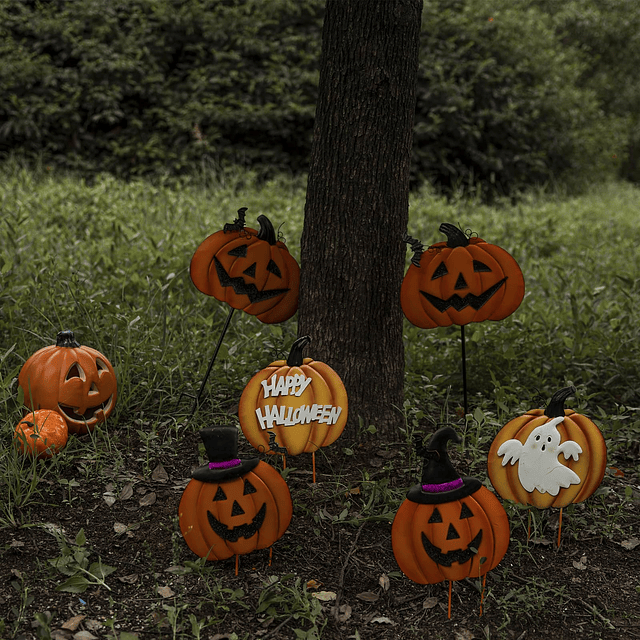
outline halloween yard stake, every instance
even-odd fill
[[[461,439],[452,427],[443,427],[434,433],[425,449],[417,440],[415,448],[424,461],[421,483],[412,487],[397,512],[392,525],[392,547],[398,565],[407,577],[420,584],[433,584],[449,580],[448,618],[451,618],[451,585],[453,581],[484,576],[481,606],[487,572],[495,568],[504,556],[509,545],[510,533],[508,518],[498,499],[476,478],[459,476],[452,464],[447,452],[448,440],[460,443]]]
[[[274,468],[258,459],[240,460],[237,456],[238,429],[233,426],[204,427],[200,432],[210,462],[194,471],[179,503],[179,526],[186,543],[195,554],[207,560],[222,560],[235,556],[235,574],[238,575],[238,556],[260,549],[270,548],[283,535],[290,523],[293,508],[289,489],[283,478]]]
[[[560,512],[557,545],[560,546],[563,506],[584,501],[598,488],[604,476],[607,454],[605,441],[599,429],[589,418],[564,407],[565,400],[576,392],[574,387],[565,387],[554,394],[545,410],[535,409],[510,421],[502,428],[493,441],[488,456],[488,474],[493,486],[502,497],[524,505],[532,505],[541,509],[559,506]]]
[[[244,227],[246,208],[240,208],[234,223],[227,223],[222,230],[207,237],[195,251],[190,264],[190,277],[198,290],[230,305],[230,310],[205,376],[196,395],[191,415],[195,412],[235,309],[242,310],[268,324],[283,322],[291,317],[297,311],[299,286],[299,266],[282,241],[278,241],[272,222],[264,215],[258,216],[259,230]]]
[[[414,254],[401,286],[401,305],[406,318],[413,324],[421,328],[445,327],[455,324],[461,326],[462,367],[463,371],[464,410],[468,414],[466,371],[466,357],[464,328],[466,324],[488,320],[502,320],[516,310],[524,297],[524,280],[521,270],[514,258],[506,251],[477,237],[469,237],[460,229],[449,223],[442,223],[438,230],[447,236],[447,241],[434,244],[426,251],[420,242],[405,234],[403,240],[409,244]]]
[[[254,375],[245,388],[241,396],[238,413],[242,430],[249,441],[258,451],[270,453],[285,451],[292,456],[312,452],[313,482],[316,482],[315,463],[315,452],[318,448],[330,445],[341,435],[347,422],[348,402],[345,387],[336,372],[326,364],[308,357],[303,359],[303,350],[311,341],[307,335],[294,341],[287,360],[275,361]],[[272,446],[273,441],[270,437],[275,432],[278,449]]]
[[[65,330],[58,333],[55,345],[44,347],[33,354],[24,364],[19,374],[18,380],[24,396],[24,404],[31,409],[49,409],[60,413],[66,421],[70,433],[83,434],[93,430],[96,424],[104,422],[114,409],[117,396],[117,382],[113,366],[102,353],[88,346],[82,346],[76,341],[72,331]]]

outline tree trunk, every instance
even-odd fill
[[[401,238],[407,227],[409,182],[422,0],[327,0],[320,68],[319,91],[301,247],[301,277],[298,334],[311,336],[310,355],[331,365],[343,379],[349,398],[349,423],[346,430],[353,437],[360,419],[365,427],[372,424],[385,436],[402,424],[404,363],[402,327],[403,319],[399,298],[407,248]]]

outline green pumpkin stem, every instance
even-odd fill
[[[57,333],[56,343],[56,347],[77,348],[81,346],[75,339],[73,331],[69,330],[64,330]]]
[[[558,391],[554,394],[544,412],[544,415],[550,418],[560,417],[565,415],[564,403],[566,399],[576,393],[575,387],[569,386]]]
[[[462,230],[450,223],[442,223],[439,228],[439,231],[447,236],[447,247],[451,248],[460,247],[465,247],[469,245],[469,240]]]
[[[405,232],[402,238],[403,242],[407,243],[410,247],[413,252],[413,255],[411,259],[412,264],[419,268],[420,264],[421,257],[424,251],[424,246],[419,240],[415,239]]]
[[[308,336],[304,336],[297,339],[292,345],[289,356],[287,360],[287,365],[290,367],[300,367],[303,363],[303,357],[302,352],[305,347],[311,342],[311,338]]]
[[[258,239],[266,241],[271,245],[275,245],[277,241],[275,231],[273,225],[269,219],[264,215],[260,215],[257,219],[260,225],[260,229],[257,236]]]

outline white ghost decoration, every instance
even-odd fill
[[[497,450],[498,457],[504,455],[502,466],[519,461],[518,474],[521,485],[528,493],[536,489],[541,493],[548,493],[553,496],[557,495],[561,487],[566,488],[573,484],[578,484],[582,481],[575,472],[558,461],[558,456],[562,453],[566,459],[572,457],[577,461],[582,449],[577,442],[570,440],[560,443],[561,436],[556,426],[564,420],[564,416],[554,418],[533,430],[527,439],[524,445],[517,439],[506,440]]]

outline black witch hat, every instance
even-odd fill
[[[417,439],[415,443],[417,453],[424,459],[424,463],[421,484],[415,485],[408,492],[407,499],[417,503],[426,504],[440,504],[460,499],[477,491],[482,485],[478,479],[471,477],[460,477],[452,465],[446,449],[449,439],[459,444],[462,440],[452,427],[443,427],[433,434],[426,448]]]
[[[238,458],[238,429],[234,426],[216,426],[204,428],[199,432],[209,459],[209,463],[198,468],[191,474],[194,479],[204,482],[216,482],[233,479],[242,476],[256,467],[261,460],[257,458],[242,460]]]

